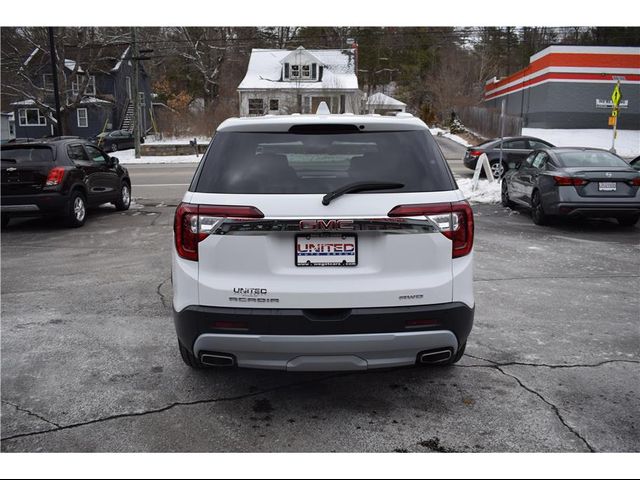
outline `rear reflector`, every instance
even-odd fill
[[[436,326],[440,324],[441,323],[437,320],[429,319],[421,319],[417,320],[409,320],[405,322],[406,329],[407,328],[413,328],[431,326]]]
[[[264,218],[263,213],[257,208],[250,206],[228,206],[206,205],[197,205],[186,203],[181,203],[176,210],[174,221],[174,239],[177,252],[180,257],[194,261],[198,261],[198,243],[206,238],[217,226],[222,218]]]
[[[557,186],[582,186],[587,184],[589,182],[585,179],[559,176],[553,176]]]
[[[62,167],[53,167],[49,172],[46,181],[46,186],[55,186],[61,184],[66,170]]]
[[[452,240],[453,244],[452,249],[452,258],[463,257],[472,251],[474,234],[473,211],[467,201],[459,201],[461,202],[430,204],[400,205],[393,208],[388,214],[389,217],[416,217],[425,216],[434,222],[438,227],[443,235]]]

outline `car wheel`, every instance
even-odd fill
[[[512,208],[514,205],[512,201],[511,201],[509,197],[508,186],[506,181],[507,180],[503,178],[501,184],[502,182],[501,189],[501,200],[502,206]]]
[[[196,369],[203,369],[208,367],[203,364],[185,347],[179,342],[179,349],[182,359],[185,364],[191,368]]]
[[[616,218],[619,224],[624,227],[633,227],[640,219],[640,215],[632,215],[630,216],[624,216],[618,217]]]
[[[549,217],[545,213],[542,205],[539,191],[535,190],[532,195],[531,203],[532,221],[537,225],[547,225]]]
[[[114,203],[117,210],[120,211],[128,210],[130,206],[131,200],[131,189],[130,185],[126,182],[122,182],[120,190],[120,194],[118,198]]]
[[[115,152],[118,150],[118,146],[117,143],[113,143],[111,147],[111,151],[114,152]]]
[[[6,228],[8,225],[10,221],[10,219],[9,215],[5,214],[2,214],[1,219],[1,224],[2,228]]]
[[[79,190],[75,190],[71,193],[68,205],[68,210],[65,217],[65,222],[68,227],[76,228],[84,225],[87,211],[86,202],[84,195]]]
[[[492,174],[495,179],[499,179],[503,177],[506,171],[506,169],[504,163],[503,163],[498,160],[494,161],[493,160],[490,164]]]

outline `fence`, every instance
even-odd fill
[[[471,106],[460,108],[457,112],[460,119],[465,126],[483,136],[488,138],[501,137],[500,111],[486,108]],[[505,124],[504,133],[505,136],[517,136],[521,135],[523,123],[521,117],[505,115],[504,120]]]

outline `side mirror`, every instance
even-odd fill
[[[109,166],[115,166],[119,164],[119,159],[116,157],[110,156],[109,159]]]

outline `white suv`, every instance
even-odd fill
[[[189,367],[230,366],[298,371],[357,370],[423,364],[451,364],[462,357],[475,314],[472,281],[473,214],[425,123],[407,113],[392,117],[374,115],[358,116],[345,114],[272,116],[226,120],[220,126],[175,214],[172,272],[174,318],[182,357]]]

